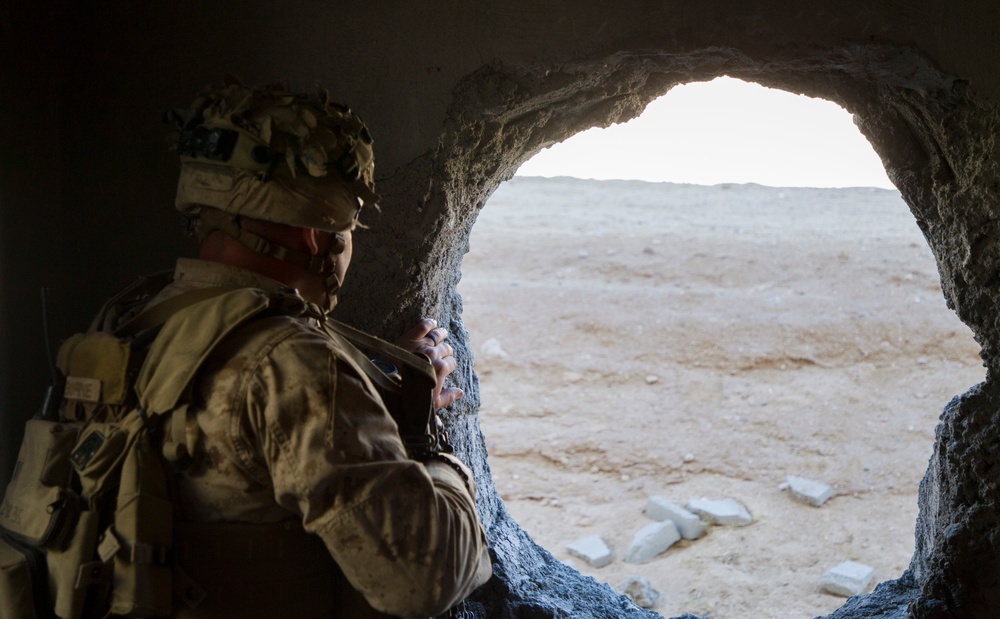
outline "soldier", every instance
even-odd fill
[[[438,453],[420,463],[409,458],[394,423],[350,342],[321,326],[334,304],[352,256],[352,233],[363,205],[374,205],[372,140],[360,117],[325,97],[292,94],[282,85],[251,89],[232,83],[195,102],[190,117],[180,119],[181,172],[175,201],[201,240],[199,260],[179,259],[172,280],[146,308],[195,289],[251,287],[288,296],[294,288],[305,306],[299,316],[276,315],[234,329],[210,355],[192,386],[190,417],[196,430],[191,466],[177,480],[177,564],[198,586],[205,600],[190,611],[192,617],[401,617],[436,617],[461,601],[491,575],[484,533],[474,506],[475,487],[470,471],[455,457]],[[401,345],[430,357],[437,378],[433,403],[438,410],[463,396],[461,390],[442,384],[456,366],[445,330],[426,319],[400,339]],[[209,302],[204,311],[219,311]]]

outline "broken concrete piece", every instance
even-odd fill
[[[712,524],[727,526],[745,526],[753,523],[753,518],[747,509],[739,502],[733,499],[711,500],[703,497],[689,502],[686,507],[689,511],[693,512]]]
[[[503,348],[499,340],[492,338],[485,341],[481,346],[480,351],[483,358],[489,360],[506,359],[509,355]]]
[[[637,564],[649,561],[666,550],[680,539],[680,535],[675,524],[670,520],[663,522],[656,522],[646,526],[636,533],[625,556],[625,562]]]
[[[799,502],[816,507],[821,507],[827,500],[833,496],[833,490],[829,485],[816,481],[796,476],[788,475],[786,479],[787,481],[787,487],[793,499]]]
[[[851,597],[864,593],[873,582],[875,570],[870,566],[852,561],[846,561],[826,572],[820,580],[820,588],[827,592],[845,597]]]
[[[669,501],[661,496],[652,496],[648,498],[644,513],[653,520],[662,521],[671,520],[676,526],[682,538],[692,540],[699,538],[706,531],[706,523],[700,519],[697,515],[686,509]]]
[[[567,545],[566,549],[568,553],[587,562],[591,567],[600,568],[610,564],[612,559],[611,550],[603,539],[597,535],[593,535],[578,540]]]
[[[647,578],[640,576],[632,576],[628,578],[619,586],[618,591],[628,597],[637,605],[643,608],[652,609],[655,605],[660,595],[659,591],[654,588]]]

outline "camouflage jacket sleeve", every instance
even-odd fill
[[[307,531],[320,535],[347,578],[376,610],[403,617],[424,617],[441,614],[489,578],[490,567],[484,534],[473,501],[461,477],[446,464],[432,462],[427,465],[408,460],[394,423],[369,380],[329,338],[317,331],[298,329],[291,336],[276,343],[254,368],[245,393],[247,430],[240,440],[257,454],[251,459],[268,470],[275,499],[280,506],[299,515]]]

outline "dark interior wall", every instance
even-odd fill
[[[60,85],[62,70],[59,36],[61,18],[56,6],[44,7],[34,3],[0,5],[0,134],[3,138],[0,150],[0,331],[0,476],[6,484],[23,422],[36,411],[49,373],[46,362],[40,288],[45,283],[55,283],[57,270],[64,259],[64,229],[57,223],[63,211],[61,172],[63,137]]]
[[[160,110],[187,104],[200,89],[230,72],[250,83],[287,79],[303,90],[317,80],[359,112],[372,128],[383,209],[362,241],[341,306],[342,316],[387,335],[422,313],[439,316],[455,330],[460,366],[456,378],[469,394],[452,419],[467,454],[485,455],[478,440],[476,382],[461,325],[461,306],[454,289],[468,233],[489,193],[534,151],[590,126],[628,119],[674,84],[726,72],[838,101],[862,115],[861,121],[906,194],[942,265],[943,284],[960,315],[985,341],[998,340],[989,274],[981,270],[978,292],[966,291],[965,264],[993,256],[989,237],[970,248],[968,228],[989,219],[995,200],[975,186],[993,181],[1000,156],[991,147],[995,126],[983,121],[974,149],[954,149],[974,127],[963,119],[1000,104],[1000,41],[993,32],[998,10],[987,0],[963,3],[830,0],[791,6],[780,0],[626,3],[611,10],[597,1],[536,3],[525,0],[478,2],[400,0],[384,3],[252,0],[227,7],[185,0],[153,6],[111,0],[96,7],[54,3],[8,2],[0,11],[0,209],[0,462],[0,480],[7,480],[21,425],[37,405],[46,381],[38,288],[50,285],[53,340],[82,328],[106,294],[144,272],[170,267],[174,255],[190,250],[171,205],[177,165],[164,148]],[[496,600],[528,595],[511,583],[539,578],[502,563],[505,556],[542,564],[547,562],[508,520],[480,459],[481,505],[500,555],[501,582],[486,594]],[[927,559],[917,562],[920,577],[949,556],[940,552],[938,509],[954,455],[940,453],[943,468],[927,478],[922,506]],[[583,594],[562,608],[600,602]],[[962,101],[972,99],[979,108],[952,114]],[[554,567],[545,577],[578,583]],[[961,214],[977,210],[976,223],[963,223]],[[545,616],[542,604],[520,616]],[[920,176],[930,167],[942,172],[933,178]],[[989,403],[974,405],[988,418]]]

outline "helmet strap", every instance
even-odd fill
[[[325,284],[329,290],[329,279],[336,280],[336,257],[345,249],[344,238],[337,233],[330,251],[325,255],[313,255],[295,250],[264,238],[243,228],[240,224],[240,216],[213,209],[202,209],[199,215],[200,220],[198,227],[199,240],[203,240],[211,231],[218,230],[240,243],[252,251],[301,267],[313,273],[323,276]]]

